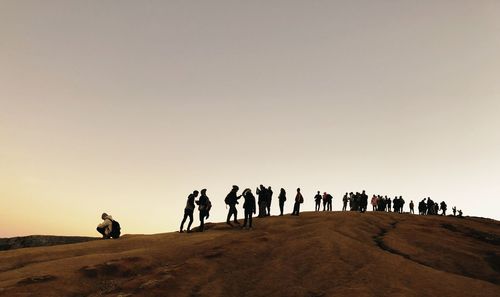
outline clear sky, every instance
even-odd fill
[[[315,190],[332,192],[337,211],[342,193],[366,189],[369,194],[402,195],[406,201],[418,201],[428,196],[464,210],[465,214],[500,219],[500,1],[381,1],[0,1],[0,237],[32,234],[93,235],[103,210],[111,214],[122,224],[124,233],[153,233],[177,230],[188,193],[205,187],[214,205],[211,221],[223,221],[226,213],[223,199],[233,184],[254,189],[260,184],[271,185],[276,193],[284,186],[289,196],[287,212],[291,212],[295,188],[301,187],[307,200],[303,209],[312,209]]]

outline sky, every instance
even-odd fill
[[[188,193],[205,188],[214,205],[209,222],[224,221],[227,211],[223,200],[233,184],[254,190],[260,183],[273,188],[276,196],[282,186],[289,194],[285,210],[290,214],[296,187],[301,187],[306,200],[301,209],[313,210],[313,196],[317,190],[334,195],[333,209],[339,210],[344,192],[367,190],[367,194],[400,195],[408,202],[430,197],[461,209],[468,215],[500,219],[500,2],[483,0],[372,1],[59,1],[0,0],[0,237],[40,234],[95,236],[101,213],[106,211],[122,224],[122,233],[147,234],[178,230]],[[271,213],[279,213],[276,198]]]

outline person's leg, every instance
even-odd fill
[[[244,222],[243,227],[244,229],[247,225],[248,221],[248,213],[246,209],[244,212]]]
[[[191,210],[188,215],[189,217],[189,221],[188,225],[187,230],[189,233],[192,224],[193,222],[193,211]]]
[[[105,228],[103,228],[97,227],[96,230],[104,237],[106,237],[105,230]]]
[[[207,214],[203,211],[200,211],[199,214],[200,224],[199,228],[199,232],[203,232],[204,230],[204,222],[206,215]]]
[[[180,226],[180,232],[183,232],[183,227],[186,220],[188,216],[187,210],[185,210],[184,213],[183,219]]]
[[[232,213],[232,209],[233,209],[231,205],[229,208],[229,209],[226,222],[227,224],[231,225],[230,221],[231,219]]]
[[[248,214],[249,228],[252,228],[252,217],[253,215],[251,211],[249,211]]]
[[[280,215],[283,216],[284,206],[284,201],[280,201],[279,203],[280,211]]]
[[[237,219],[237,210],[235,205],[233,205],[234,221],[234,223],[239,224],[238,220]]]
[[[300,203],[297,203],[297,217],[299,215],[300,211]]]

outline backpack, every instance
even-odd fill
[[[112,220],[112,230],[110,234],[109,234],[112,238],[116,239],[120,237],[121,233],[121,227],[118,221]]]
[[[301,194],[299,198],[299,203],[303,203],[304,201],[303,197]]]
[[[207,198],[206,211],[208,212],[210,211],[212,207],[212,203],[211,203],[210,199]]]
[[[228,194],[225,199],[225,201],[224,199],[225,204],[229,205],[231,202],[230,195]]]

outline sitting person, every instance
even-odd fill
[[[102,223],[97,226],[96,230],[101,234],[102,234],[104,239],[108,239],[112,237],[113,225],[113,217],[105,213],[103,213],[101,217],[103,221]]]

